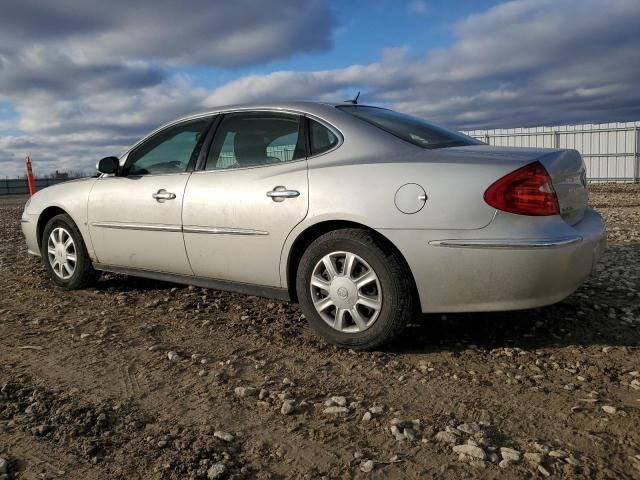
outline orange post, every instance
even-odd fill
[[[29,156],[26,156],[26,162],[27,178],[29,193],[30,196],[34,195],[36,191],[35,180],[33,174],[31,161]]]

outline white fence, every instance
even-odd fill
[[[635,122],[573,125],[542,127],[500,129],[464,131],[464,133],[492,145],[503,146],[563,148],[576,149],[581,153],[586,165],[588,180],[599,182],[640,182],[640,162],[639,141],[640,121]]]

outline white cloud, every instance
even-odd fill
[[[637,60],[640,42],[637,26],[640,21],[640,2],[633,0],[586,0],[578,3],[568,0],[524,0],[506,3],[463,20],[454,27],[457,37],[453,47],[429,52],[422,58],[412,59],[396,51],[369,65],[356,65],[337,70],[306,72],[278,72],[241,78],[214,90],[204,102],[208,105],[273,98],[343,98],[335,93],[363,88],[362,101],[382,103],[398,109],[458,127],[525,125],[602,120],[615,120],[640,116],[640,93],[636,86],[640,80],[640,64]]]
[[[97,159],[109,155],[118,155],[144,134],[161,124],[188,112],[202,109],[202,102],[206,94],[204,89],[194,87],[186,77],[175,77],[160,84],[128,92],[124,95],[108,91],[103,93],[98,92],[85,98],[69,100],[42,93],[33,95],[18,104],[17,108],[18,118],[17,127],[26,133],[22,135],[0,136],[0,165],[7,164],[2,169],[2,175],[12,175],[22,172],[24,155],[31,154],[35,169],[41,174],[63,169],[81,169],[92,173]]]
[[[271,49],[254,44],[262,39],[277,47],[288,36],[279,36],[280,22],[271,23],[254,36],[245,28],[246,35],[226,37],[220,45],[210,46],[187,57],[179,52],[182,43],[175,24],[168,27],[174,47],[153,32],[131,33],[131,55],[127,57],[126,37],[110,38],[107,32],[118,31],[111,20],[102,22],[103,4],[87,19],[88,27],[70,25],[60,29],[45,27],[41,38],[51,38],[50,46],[33,42],[17,51],[0,40],[0,101],[10,101],[18,117],[11,125],[2,120],[0,129],[21,129],[25,134],[0,137],[0,167],[4,174],[22,173],[24,153],[31,152],[38,169],[45,172],[66,167],[91,169],[100,156],[118,153],[144,133],[178,115],[216,105],[271,99],[342,100],[362,89],[361,102],[377,103],[456,127],[493,127],[640,119],[640,64],[637,60],[640,49],[640,3],[636,0],[525,0],[506,3],[460,21],[453,27],[456,36],[453,46],[413,56],[404,48],[385,49],[377,62],[330,70],[308,71],[281,71],[243,77],[211,90],[195,87],[188,77],[169,75],[167,67],[178,62],[204,62],[239,52],[237,61],[269,61]],[[21,30],[0,21],[0,39],[19,39]],[[84,46],[76,41],[98,33],[105,36],[102,44]],[[189,15],[185,25],[193,25],[202,39],[199,20]],[[168,7],[162,2],[154,19],[159,24]],[[291,11],[282,8],[285,19],[296,13],[296,3],[290,3]],[[163,47],[167,53],[161,62],[142,59],[161,55]],[[67,42],[68,48],[61,51],[57,42]],[[322,11],[319,0],[309,4]],[[241,21],[229,14],[231,25]],[[157,49],[145,44],[158,41]],[[36,22],[27,15],[22,22]],[[67,18],[58,11],[62,24]]]
[[[324,0],[306,0],[302,3],[296,0],[192,0],[181,2],[170,0],[112,0],[108,1],[62,0],[44,3],[31,0],[4,0],[0,17],[0,52],[20,53],[26,48],[41,46],[50,51],[63,52],[81,64],[112,64],[128,60],[139,60],[190,65],[202,64],[237,67],[288,57],[295,53],[324,50],[331,47],[331,34],[334,22],[330,9]]]
[[[261,64],[300,53],[326,50],[331,47],[334,21],[331,11],[324,0],[305,0],[303,5],[297,0],[192,0],[181,2],[170,0],[112,0],[108,1],[64,0],[53,2],[40,2],[36,0],[3,0],[0,18],[0,102],[8,102],[16,112],[16,120],[1,120],[0,129],[7,131],[21,130],[25,134],[0,136],[0,172],[11,175],[21,172],[25,149],[29,149],[40,168],[49,171],[63,165],[75,165],[91,169],[98,155],[119,153],[129,143],[158,124],[178,115],[201,108],[205,92],[193,86],[189,79],[170,73],[178,66],[211,66],[229,68]]]

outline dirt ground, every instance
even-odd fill
[[[94,288],[69,293],[52,288],[38,259],[29,258],[18,226],[24,198],[0,199],[0,479],[65,478],[69,479],[298,478],[640,478],[640,187],[620,185],[592,187],[591,203],[607,217],[610,247],[596,274],[564,302],[541,309],[493,314],[431,315],[416,319],[395,344],[380,352],[358,353],[329,347],[310,330],[297,306],[264,299],[114,275],[104,275]]]

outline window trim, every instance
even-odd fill
[[[285,163],[292,163],[319,157],[333,152],[342,146],[344,142],[344,136],[338,128],[321,117],[305,111],[291,108],[263,107],[237,107],[235,108],[214,110],[181,117],[159,127],[140,139],[119,156],[120,167],[118,173],[120,175],[123,167],[127,162],[129,154],[140,145],[148,140],[156,134],[164,130],[180,123],[203,118],[211,117],[211,122],[207,136],[206,136],[194,169],[180,174],[184,174],[210,172],[216,172],[221,170],[204,170],[204,165],[212,141],[223,115],[232,113],[253,112],[289,113],[309,118],[319,122],[332,131],[338,139],[337,144],[331,149],[316,155],[309,155],[309,147],[307,139],[307,152],[308,156],[306,158]],[[276,165],[278,164],[269,164],[241,168],[261,168]],[[178,175],[174,173],[160,174],[145,175],[145,177],[153,176],[172,175]],[[108,177],[113,175],[103,175],[100,177]]]
[[[197,166],[193,173],[215,172],[226,171],[230,172],[233,171],[276,166],[284,164],[291,164],[308,160],[309,154],[308,128],[305,113],[286,109],[260,108],[249,108],[226,111],[217,114],[217,120],[214,126],[209,133],[201,150],[200,155],[204,158],[198,159]],[[298,117],[299,127],[299,138],[302,137],[306,155],[301,158],[284,162],[235,167],[232,169],[215,169],[207,170],[206,167],[210,152],[223,120],[227,115],[236,114],[245,114],[247,113],[276,113],[294,115]]]
[[[303,159],[287,162],[285,163],[294,163],[303,160],[309,160],[332,152],[341,147],[344,142],[344,136],[340,130],[322,118],[304,111],[288,108],[260,107],[239,107],[241,108],[223,109],[208,113],[216,116],[217,121],[213,124],[208,137],[205,142],[201,151],[202,161],[197,163],[196,169],[192,173],[205,173],[224,171],[222,170],[205,170],[206,159],[214,137],[217,132],[221,118],[224,114],[255,112],[288,113],[312,119],[319,122],[329,129],[335,134],[339,141],[332,149],[313,156],[309,155],[309,145],[307,139],[307,157]],[[262,168],[277,165],[279,164],[268,164],[261,165],[242,167],[232,170],[238,170],[252,168]],[[305,128],[308,131],[307,125]],[[309,123],[305,121],[304,124]]]

